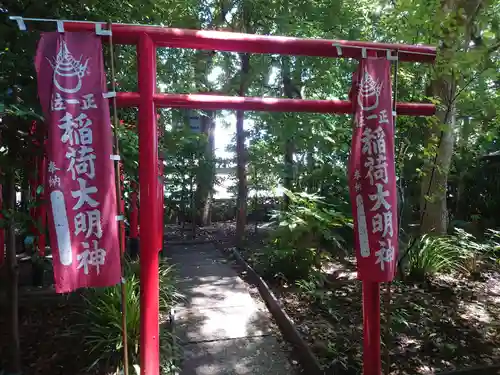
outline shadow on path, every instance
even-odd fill
[[[175,314],[176,326],[175,330],[183,347],[182,375],[238,375],[261,374],[288,375],[293,371],[285,353],[271,331],[271,319],[265,305],[251,297],[246,286],[223,256],[215,248],[211,243],[186,246],[172,246],[168,252],[173,264],[176,264],[180,278],[178,285],[179,292],[186,297],[177,307]]]

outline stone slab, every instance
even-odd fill
[[[184,298],[175,308],[175,332],[183,345],[184,355],[181,375],[248,375],[252,374],[279,375],[290,375],[292,369],[275,337],[271,335],[271,324],[270,315],[261,302],[252,298],[246,285],[222,254],[211,243],[186,246],[173,246],[167,250],[167,255],[176,266],[176,272],[179,277],[177,288]]]
[[[253,300],[249,293],[247,288],[243,281],[238,277],[222,277],[212,276],[201,279],[197,278],[186,280],[177,284],[177,288],[184,298],[178,305],[188,307],[226,307],[249,306],[253,305]]]
[[[220,263],[206,263],[204,264],[194,264],[180,265],[176,266],[176,273],[178,277],[179,282],[191,280],[198,280],[202,283],[204,283],[208,280],[217,280],[223,278],[232,278],[237,277],[237,273],[229,265]]]
[[[179,255],[194,254],[217,254],[221,255],[219,251],[215,247],[212,243],[204,244],[184,246],[182,245],[168,246],[168,243],[165,244],[167,250],[166,252],[168,257],[173,256]]]
[[[269,315],[267,312],[259,310],[257,304],[248,306],[230,307],[198,308],[181,309],[176,312],[176,323],[175,328],[176,334],[183,343],[189,343],[205,341],[223,340],[267,335],[271,333],[271,324]]]
[[[290,375],[293,370],[276,339],[272,336],[265,336],[263,337],[225,340],[192,344],[184,346],[184,362],[183,360],[181,375]]]
[[[231,263],[225,258],[217,254],[210,255],[188,254],[186,255],[177,255],[171,258],[170,259],[170,263],[175,265],[177,269],[181,268],[193,266],[217,265],[231,265]]]

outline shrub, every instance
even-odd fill
[[[408,257],[408,277],[414,280],[423,280],[429,276],[442,272],[459,269],[461,252],[452,236],[432,236],[427,234],[422,236],[409,252]]]
[[[490,229],[487,231],[488,237],[488,243],[490,247],[492,256],[496,258],[500,255],[500,231]]]
[[[87,290],[84,297],[85,307],[80,313],[83,323],[70,333],[80,336],[87,350],[96,358],[89,369],[96,367],[117,370],[123,367],[123,348],[121,302],[121,289],[120,284],[112,287]],[[140,291],[139,264],[126,259],[124,267],[126,298],[128,353],[130,369],[128,373],[133,374],[139,362],[140,306]],[[162,261],[160,265],[160,310],[167,314],[180,296],[175,289],[173,267]],[[160,336],[162,363],[162,374],[170,374],[175,362],[174,358],[178,353],[172,333],[167,328],[162,328]]]
[[[278,211],[273,214],[273,222],[277,227],[273,237],[258,261],[258,269],[265,278],[279,278],[291,281],[306,279],[317,269],[328,255],[325,250],[344,249],[344,237],[337,231],[350,225],[350,221],[341,213],[337,212],[334,206],[326,204],[319,196],[305,193],[294,193],[286,191],[290,199],[290,205],[288,211]]]
[[[321,246],[332,248],[344,249],[345,240],[338,232],[348,226],[352,227],[351,220],[347,219],[343,213],[337,211],[335,206],[324,202],[322,198],[316,195],[303,192],[299,193],[293,193],[289,191],[284,191],[290,199],[290,204],[287,211],[275,211],[272,217],[274,223],[279,225],[274,240],[278,245],[282,244],[302,248],[315,248]]]
[[[307,278],[318,262],[317,250],[313,248],[296,248],[290,247],[266,247],[258,262],[258,269],[262,276],[267,279],[281,279],[285,281],[292,281]]]
[[[496,246],[495,243],[495,232],[489,241],[485,242],[480,242],[471,234],[461,229],[455,228],[455,235],[437,236],[423,235],[418,241],[414,248],[409,252],[408,271],[409,278],[420,280],[437,273],[452,271],[458,271],[467,275],[476,277],[479,273],[479,264],[490,256],[494,254]]]
[[[479,242],[476,237],[462,229],[455,229],[456,235],[456,242],[461,251],[462,269],[468,276],[477,277],[480,275],[480,267],[483,262],[493,258],[499,245],[496,243],[498,232],[489,229],[489,237],[486,241]]]
[[[160,301],[160,310],[166,312],[170,311],[170,310],[177,302],[183,298],[182,294],[178,293],[176,286],[176,282],[175,271],[174,267],[164,260],[161,260],[160,263],[159,273],[160,285],[159,289]],[[140,263],[135,263],[138,265]]]

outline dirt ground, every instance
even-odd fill
[[[387,290],[385,283],[381,293],[382,315],[383,366],[386,367],[387,349],[389,356],[390,374],[428,374],[477,366],[500,364],[500,269],[493,266],[483,271],[479,280],[473,281],[458,275],[442,275],[422,284],[405,283],[400,281],[391,283],[390,294],[390,334],[387,334],[386,309]],[[325,369],[342,374],[361,374],[362,346],[362,324],[361,283],[355,279],[354,258],[349,265],[344,258],[342,263],[331,263],[329,272],[337,274],[336,280],[323,289],[317,291],[313,298],[310,293],[303,293],[294,285],[270,283],[271,288],[310,345]],[[200,233],[217,242],[221,248],[233,247],[234,224],[226,223],[207,228]],[[262,246],[263,233],[255,235],[253,226],[248,226],[249,248],[243,254],[250,263]]]
[[[387,342],[391,374],[430,374],[444,370],[452,370],[471,366],[500,363],[500,272],[493,268],[483,272],[481,280],[475,281],[450,275],[438,277],[425,284],[418,285],[395,282],[391,284],[391,333]],[[360,374],[362,334],[361,285],[355,278],[352,267],[332,262],[330,271],[337,274],[338,280],[321,290],[316,298],[300,292],[296,286],[269,283],[285,309],[326,369],[337,370],[337,374]],[[59,299],[27,299],[21,300],[19,313],[23,371],[30,375],[93,375],[85,370],[91,363],[77,339],[66,334],[79,321],[74,312],[80,304]],[[209,239],[215,241],[221,249],[234,246],[234,223],[229,222],[198,230],[197,240]],[[7,308],[5,304],[0,304],[0,371],[6,363],[9,348]],[[262,247],[263,231],[254,235],[254,227],[250,224],[247,231],[250,245],[244,255],[250,260]],[[184,236],[177,227],[168,227],[166,239],[173,241],[190,237],[190,233]],[[381,327],[388,327],[384,320]]]
[[[19,317],[20,340],[21,346],[21,359],[23,374],[36,375],[73,375],[94,374],[85,370],[92,362],[82,348],[81,342],[76,338],[67,334],[70,329],[80,322],[75,312],[82,305],[74,301],[68,301],[63,298],[32,297],[28,299],[24,298],[20,300]],[[7,363],[10,347],[8,329],[10,324],[8,318],[8,308],[2,303],[0,310],[0,371]]]

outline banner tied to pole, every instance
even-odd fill
[[[47,169],[49,212],[49,225],[53,258],[56,293],[69,292],[82,287],[104,287],[119,283],[121,278],[120,256],[116,218],[117,210],[113,161],[109,158],[112,153],[112,133],[108,102],[103,96],[103,92],[107,91],[100,37],[92,33],[49,32],[43,33],[39,42],[35,62],[38,81],[38,94],[48,127],[48,141],[47,146],[48,164]]]
[[[394,117],[392,111],[392,92],[390,76],[390,63],[386,58],[361,59],[357,72],[353,76],[353,100],[355,111],[355,117],[349,165],[349,188],[354,221],[355,247],[357,262],[358,279],[365,281],[381,282],[391,281],[395,275],[398,249],[397,198],[394,151]]]

